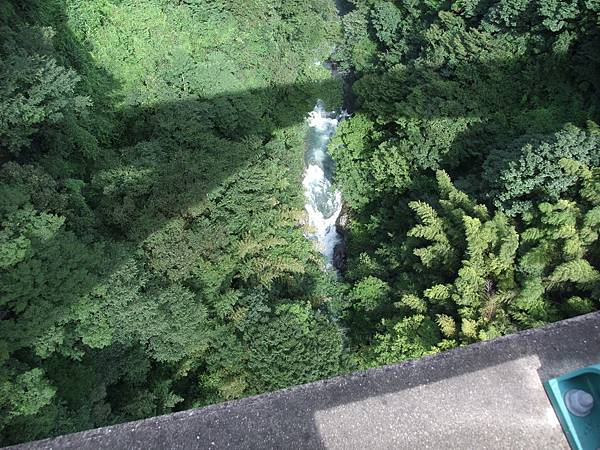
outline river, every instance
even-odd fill
[[[315,242],[317,248],[325,258],[326,269],[341,271],[344,264],[345,246],[344,238],[338,229],[337,222],[342,210],[343,205],[341,193],[331,185],[334,173],[334,163],[327,151],[327,147],[340,121],[349,116],[346,110],[352,110],[353,104],[353,96],[351,90],[354,74],[350,72],[341,74],[334,63],[327,61],[322,65],[329,69],[334,77],[339,77],[343,80],[344,100],[344,109],[338,112],[326,110],[326,106],[322,100],[318,100],[315,107],[308,115],[307,123],[309,127],[305,142],[305,170],[303,180],[304,193],[306,199],[305,208],[307,212],[309,229],[306,233],[307,237]],[[352,9],[352,4],[347,0],[334,0],[340,18]]]
[[[305,142],[305,169],[303,181],[304,192],[306,200],[305,206],[308,216],[309,231],[307,231],[307,238],[315,241],[317,249],[322,253],[325,258],[327,269],[339,268],[334,263],[334,258],[336,246],[343,245],[342,237],[337,228],[336,222],[342,210],[342,197],[340,192],[332,186],[332,179],[334,172],[334,163],[327,151],[327,147],[340,121],[348,115],[343,111],[338,113],[334,111],[327,111],[323,102],[319,100],[313,110],[308,115],[308,130]]]

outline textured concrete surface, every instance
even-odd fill
[[[13,447],[23,449],[366,449],[404,448],[421,449],[564,449],[568,446],[542,386],[541,382],[576,368],[600,362],[600,313],[594,313],[545,327],[458,349],[430,357],[317,382],[269,394],[194,410],[63,436]]]
[[[367,449],[394,448],[512,448],[568,448],[557,420],[541,386],[537,371],[541,363],[536,356],[529,356],[409,389],[400,392],[381,395],[319,411],[315,415],[316,425],[325,447],[329,449],[345,449],[351,443],[358,447]]]

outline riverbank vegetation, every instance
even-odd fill
[[[243,397],[347,372],[426,355],[598,309],[600,296],[600,57],[599,5],[592,0],[467,0],[445,1],[353,0],[340,20],[333,1],[117,0],[32,0],[3,2],[0,7],[0,439],[3,444],[26,441]],[[341,280],[322,270],[325,263],[302,233],[302,188],[304,119],[319,97],[329,105],[341,105],[342,85],[318,64],[331,56],[341,71],[352,72],[355,110],[340,126],[329,149],[337,164],[336,181],[348,209],[346,267]]]
[[[344,363],[342,332],[320,308],[332,286],[320,259],[298,225],[303,212],[302,188],[304,119],[319,97],[331,104],[340,103],[341,87],[318,62],[327,58],[340,32],[334,7],[328,0],[239,2],[192,0],[37,0],[25,2],[2,2],[0,14],[0,299],[0,396],[2,444],[40,438],[232,399],[339,374]]]
[[[503,335],[597,309],[600,297],[600,130],[599,126],[600,51],[599,8],[595,2],[577,1],[519,0],[424,2],[353,0],[354,9],[343,18],[345,42],[336,56],[341,67],[357,73],[358,80],[354,85],[357,107],[354,117],[341,125],[332,148],[337,165],[337,180],[352,214],[348,234],[348,269],[346,275],[350,307],[344,312],[352,356],[360,367],[377,366]]]

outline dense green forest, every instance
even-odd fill
[[[243,397],[347,372],[425,355],[599,309],[600,299],[600,3],[596,0],[352,0],[339,16],[334,0],[9,0],[0,6],[0,444],[21,442]],[[305,118],[320,97],[331,109],[342,104],[343,83],[319,63],[329,59],[353,83],[353,116],[341,123],[329,149],[336,162],[336,181],[346,204],[347,261],[342,276],[326,271],[322,257],[305,237],[302,184]]]
[[[337,179],[351,213],[348,235],[348,269],[346,275],[349,302],[344,314],[351,357],[361,367],[370,367],[420,356],[596,310],[600,303],[600,127],[600,3],[592,1],[534,0],[381,1],[355,0],[353,10],[343,17],[344,43],[335,56],[341,67],[359,74],[355,87],[357,113],[339,128],[331,150],[337,162]]]
[[[320,259],[298,225],[304,209],[302,189],[304,118],[319,96],[331,104],[340,102],[341,85],[315,62],[327,58],[341,33],[334,5],[327,0],[296,1],[130,0],[38,0],[1,3],[0,92],[0,237],[1,347],[0,392],[2,443],[23,441],[237,398],[337,374],[345,367],[341,330],[320,308],[332,286]]]

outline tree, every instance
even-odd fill
[[[577,183],[577,177],[567,172],[560,163],[564,157],[586,165],[598,165],[600,161],[600,137],[593,123],[587,132],[571,126],[551,136],[520,138],[506,148],[492,151],[485,162],[483,175],[488,187],[488,194],[496,206],[509,215],[531,213],[534,202],[549,201],[556,201]]]
[[[511,299],[516,288],[514,269],[518,241],[518,233],[501,212],[490,218],[485,207],[474,203],[468,196],[454,187],[445,172],[437,172],[437,178],[441,197],[439,201],[441,216],[429,205],[422,203],[413,205],[422,222],[409,231],[408,235],[432,243],[428,246],[415,248],[414,253],[420,258],[424,272],[443,271],[447,276],[447,284],[439,283],[425,289],[423,293],[431,303],[431,310],[446,317],[458,316],[474,330],[463,334],[466,339],[485,339],[502,334],[512,329],[505,312],[506,302]]]
[[[274,309],[270,322],[263,318],[260,322],[247,324],[244,339],[248,354],[249,384],[254,392],[269,391],[296,384],[304,383],[331,376],[343,370],[343,356],[342,336],[337,326],[318,313],[314,313],[308,305],[294,304],[281,304]]]
[[[81,111],[89,105],[89,99],[75,94],[75,87],[79,79],[74,71],[60,66],[54,57],[51,41],[53,36],[52,29],[22,26],[15,31],[10,29],[3,29],[3,44],[0,48],[0,76],[3,82],[0,88],[0,151],[18,154],[25,150],[30,151],[28,147],[37,131],[44,126],[56,124],[65,119],[65,115]]]

